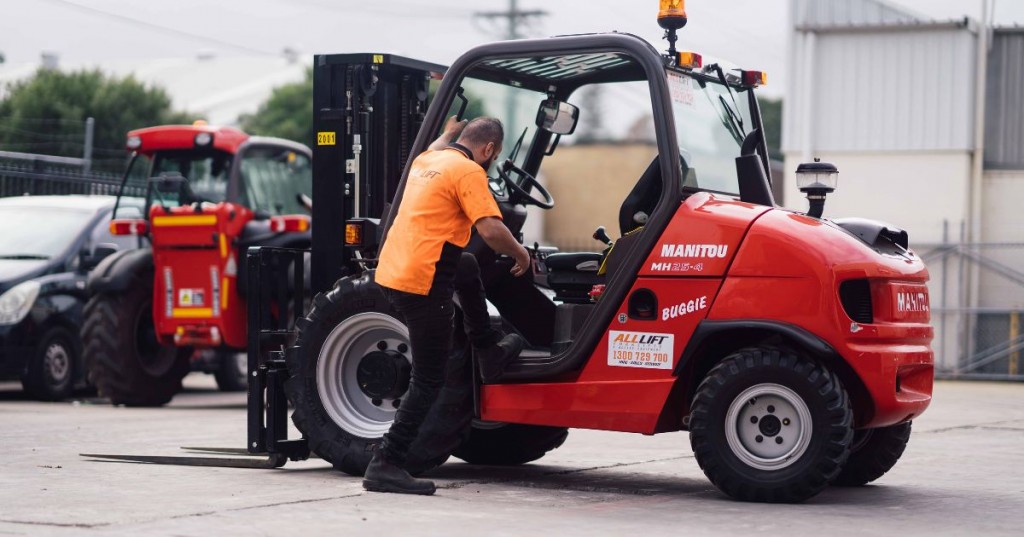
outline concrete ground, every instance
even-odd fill
[[[746,504],[728,500],[709,484],[691,455],[685,433],[650,436],[573,430],[565,445],[534,464],[509,469],[487,468],[452,461],[431,473],[441,487],[435,497],[418,497],[365,493],[359,479],[339,473],[318,459],[272,470],[183,467],[102,462],[83,459],[78,453],[182,454],[178,446],[243,447],[245,441],[244,394],[218,394],[210,377],[191,375],[186,390],[169,407],[157,409],[115,408],[87,400],[74,403],[39,403],[25,399],[17,384],[0,383],[0,444],[5,452],[0,464],[0,535],[448,535],[776,535],[1024,535],[1024,384],[938,382],[933,406],[915,423],[911,444],[896,468],[873,485],[855,489],[831,488],[806,503],[795,505]]]

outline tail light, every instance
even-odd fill
[[[147,220],[137,219],[115,219],[110,222],[109,230],[112,235],[119,236],[137,236],[147,234],[149,226]]]
[[[305,232],[310,230],[310,217],[302,215],[288,215],[286,216],[276,216],[270,218],[270,227],[271,231],[279,233],[284,233]]]
[[[742,85],[750,87],[759,87],[767,84],[767,73],[762,71],[746,71],[742,71]]]
[[[356,218],[346,221],[345,234],[345,242],[346,246],[362,249],[372,249],[378,246],[379,219]]]

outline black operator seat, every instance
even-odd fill
[[[625,235],[630,232],[645,225],[650,215],[654,210],[661,196],[663,185],[658,157],[656,155],[650,164],[622,203],[619,213],[620,235]]]

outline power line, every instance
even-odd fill
[[[275,55],[275,54],[262,50],[229,42],[211,37],[156,24],[143,20],[79,4],[66,0],[44,0],[51,3],[99,17],[149,28],[168,34],[200,40],[250,54],[265,55]]]

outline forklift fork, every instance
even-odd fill
[[[218,455],[214,457],[95,454],[81,454],[82,457],[110,461],[193,466],[266,469],[282,467],[288,460],[297,461],[308,459],[311,455],[306,438],[288,439],[287,417],[288,403],[284,390],[288,372],[284,357],[286,348],[292,344],[294,335],[294,320],[304,314],[305,278],[305,250],[264,247],[251,247],[247,253],[246,264],[248,311],[248,354],[247,443],[245,448],[228,448],[182,447],[186,451]],[[238,455],[234,459],[224,455]]]

